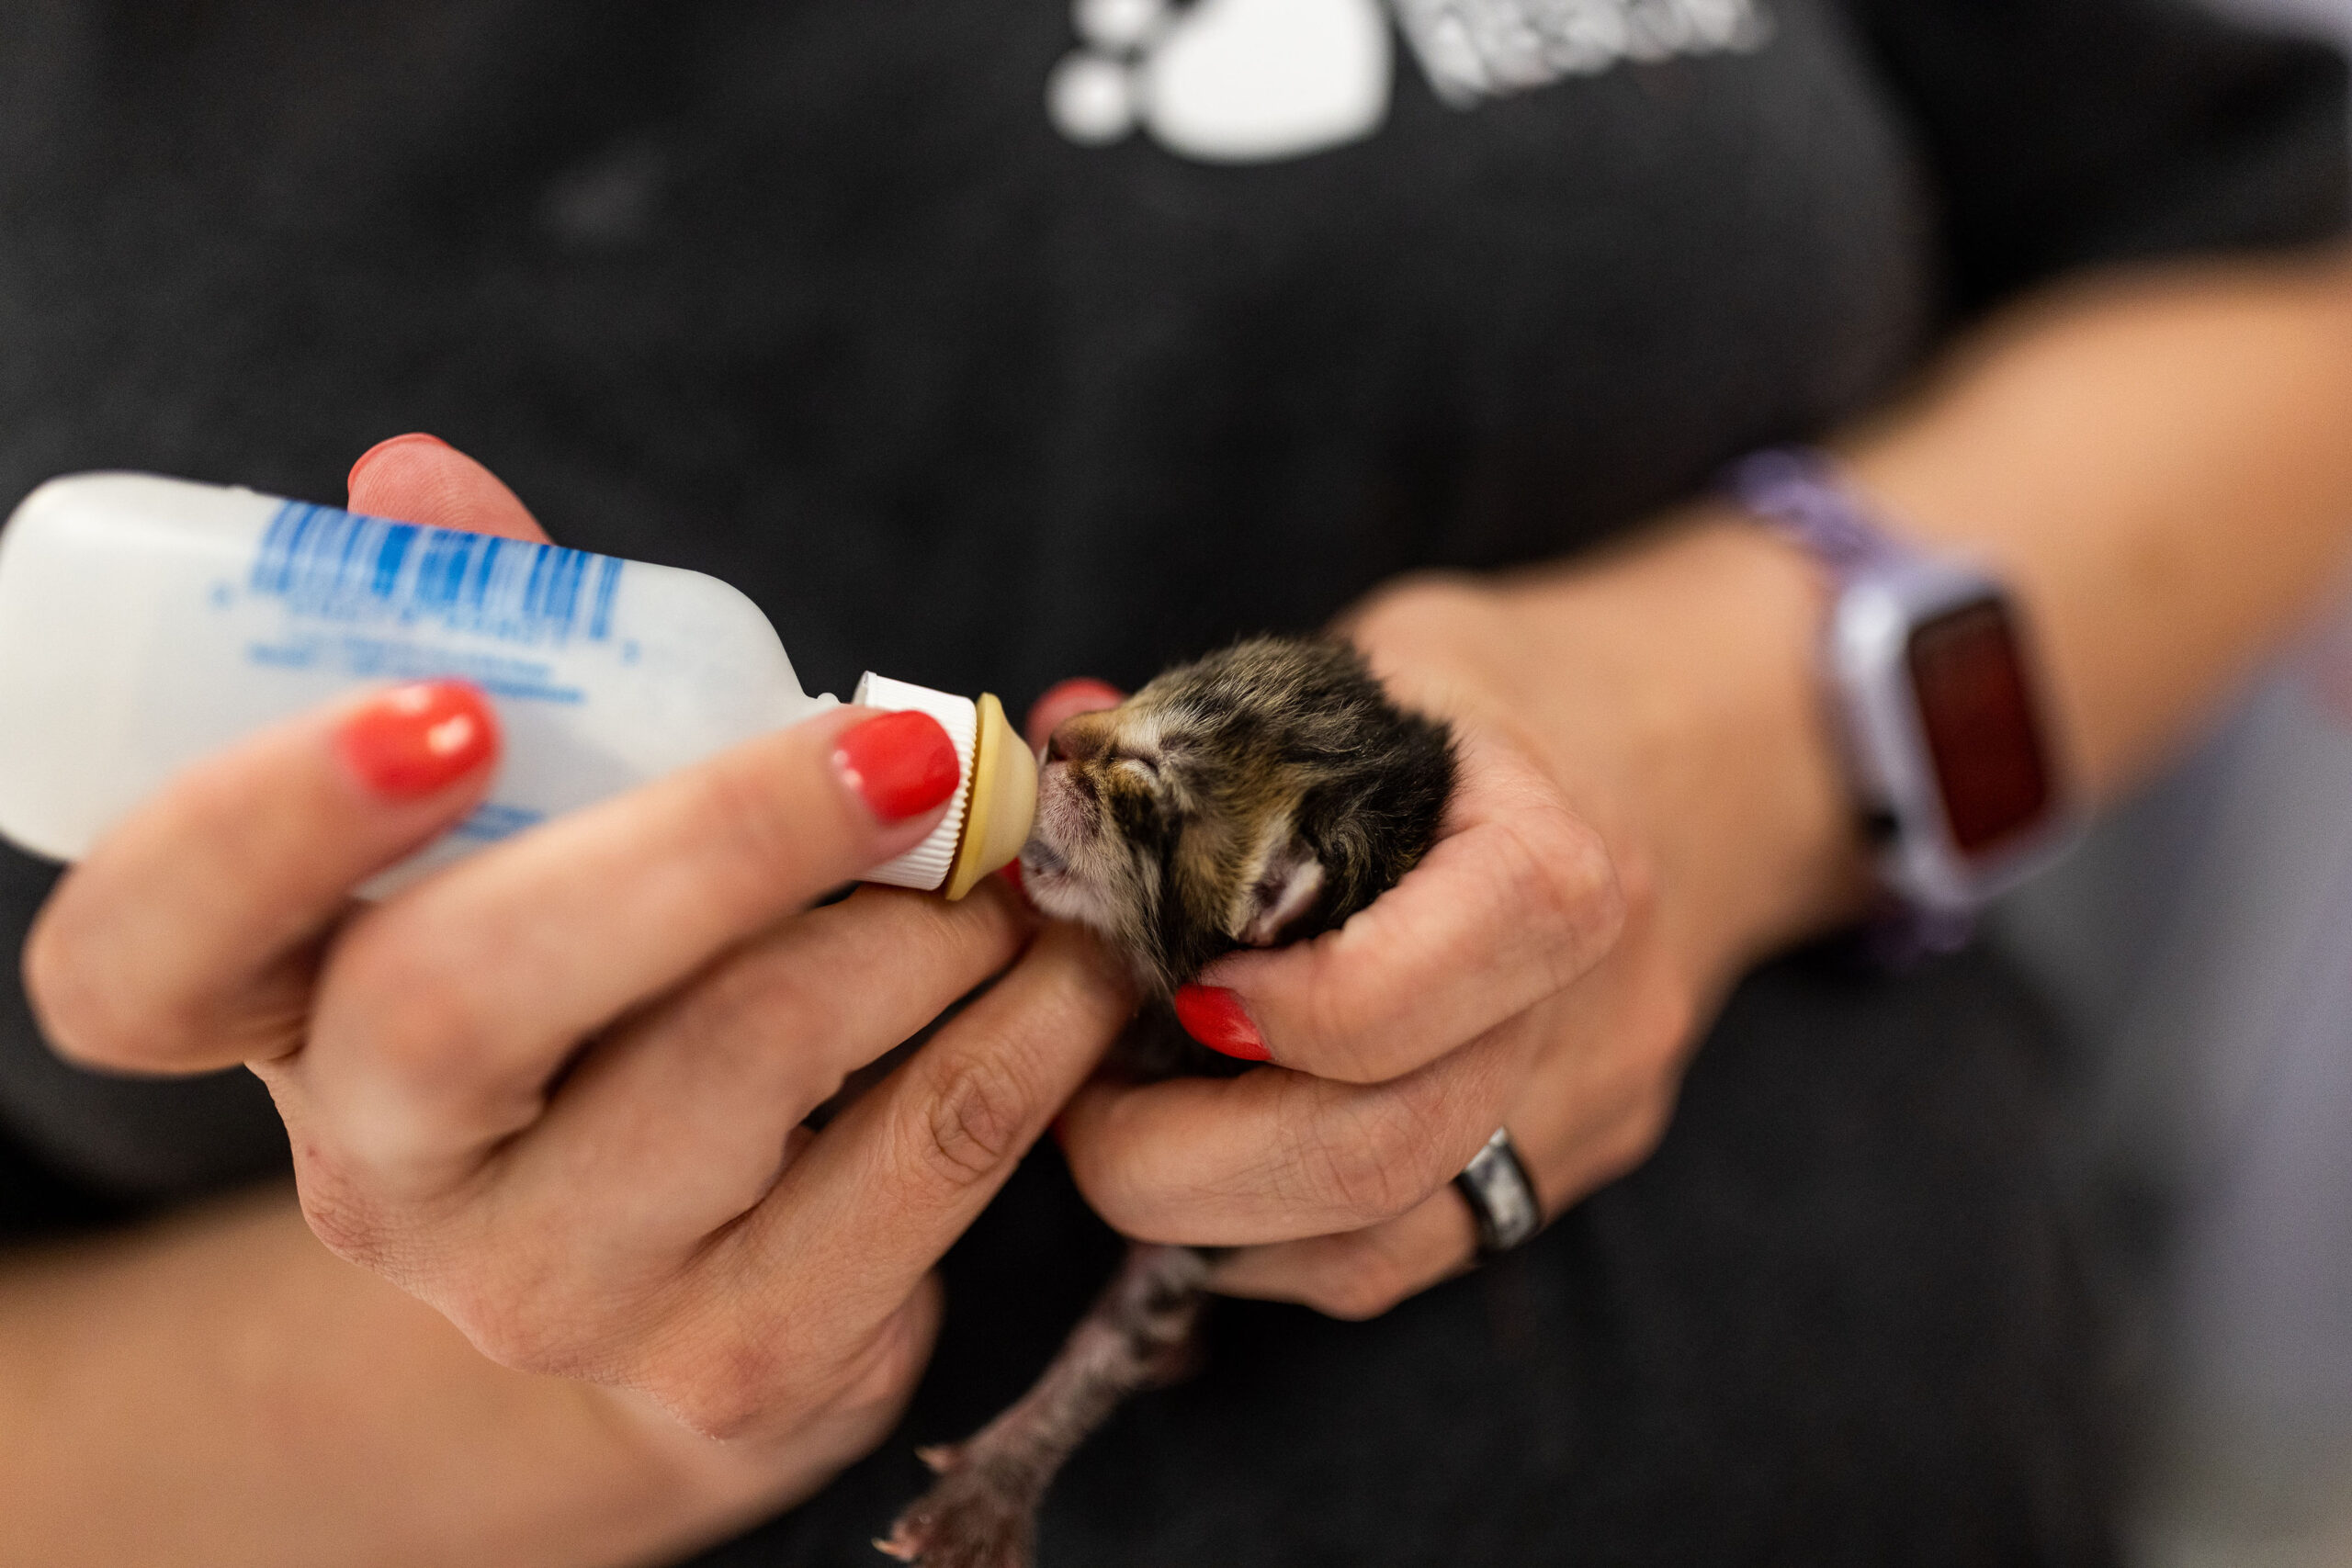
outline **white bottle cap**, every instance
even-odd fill
[[[929,714],[944,728],[956,751],[960,777],[945,815],[921,844],[864,874],[865,881],[929,891],[944,886],[954,864],[970,796],[978,726],[978,709],[971,699],[880,676],[869,671],[863,676],[852,698],[852,704],[888,712],[913,710]]]

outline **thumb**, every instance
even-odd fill
[[[486,468],[430,434],[413,433],[392,437],[373,446],[356,462],[348,477],[349,510],[369,515],[437,527],[541,542],[549,536],[511,490]]]

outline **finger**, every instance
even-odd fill
[[[370,1176],[380,1193],[436,1189],[476,1168],[491,1145],[528,1125],[541,1111],[546,1086],[582,1040],[643,999],[663,993],[735,942],[919,841],[939,818],[958,771],[946,733],[925,716],[849,709],[820,716],[489,849],[356,918],[336,945],[322,978],[311,1044],[279,1080],[281,1109]]]
[[[1210,1287],[1221,1294],[1296,1303],[1343,1320],[1363,1320],[1379,1315],[1406,1299],[1468,1268],[1476,1258],[1476,1228],[1465,1202],[1450,1186],[1397,1218],[1357,1232],[1243,1248],[1223,1259],[1212,1277]]]
[[[541,1124],[517,1145],[498,1177],[501,1217],[516,1247],[561,1244],[571,1276],[612,1281],[631,1265],[673,1269],[679,1254],[757,1204],[783,1173],[791,1135],[811,1111],[833,1096],[847,1075],[909,1038],[1012,959],[1031,926],[1011,889],[987,883],[958,904],[882,887],[786,920],[735,952],[676,996],[605,1039],[566,1080]]]
[[[1535,1021],[1522,1015],[1410,1075],[1362,1086],[1269,1066],[1232,1078],[1184,1077],[1139,1087],[1105,1082],[1087,1086],[1064,1114],[1060,1128],[1073,1174],[1089,1201],[1112,1226],[1138,1240],[1218,1246],[1246,1245],[1349,1232],[1391,1219],[1414,1208],[1461,1170],[1515,1103],[1542,1038]]]
[[[1549,1020],[1538,1025],[1547,1037],[1524,1090],[1503,1119],[1534,1182],[1543,1213],[1552,1217],[1639,1164],[1655,1148],[1670,1115],[1681,1064],[1687,1057],[1697,1012],[1655,943],[1629,938],[1579,986],[1573,998],[1548,1005]],[[1343,1318],[1370,1317],[1466,1267],[1475,1255],[1475,1230],[1467,1202],[1450,1185],[1399,1218],[1362,1230],[1244,1249],[1222,1263],[1212,1286],[1226,1293],[1293,1302]]]
[[[1544,1041],[1528,1089],[1513,1104],[1506,1121],[1547,1216],[1558,1213],[1638,1166],[1655,1149],[1670,1119],[1703,1012],[1696,988],[1656,940],[1654,909],[1635,913],[1640,930],[1605,959],[1573,993],[1545,1009]]]
[[[763,1314],[791,1307],[833,1322],[876,1322],[903,1298],[988,1202],[1131,1016],[1136,998],[1125,968],[1090,934],[1073,925],[1049,924],[1042,930],[1023,959],[894,1075],[847,1109],[788,1169],[759,1210],[729,1238],[728,1255],[710,1263],[752,1285],[736,1292],[745,1309]]]
[[[26,985],[52,1043],[69,1056],[110,1069],[194,1072],[284,1054],[301,1039],[318,936],[345,912],[351,889],[459,820],[486,793],[499,744],[495,718],[482,694],[460,682],[402,685],[279,724],[188,770],[117,827],[64,878],[35,923],[25,954]]]
[[[1231,955],[1203,972],[1201,984],[1229,992],[1267,1055],[1283,1066],[1347,1082],[1372,1083],[1408,1073],[1566,987],[1610,949],[1621,929],[1624,904],[1606,848],[1546,780],[1509,750],[1474,741],[1465,743],[1453,802],[1438,843],[1405,878],[1338,930],[1284,949]]]
[[[431,526],[545,542],[548,536],[509,488],[484,467],[431,434],[416,433],[392,437],[369,449],[355,463],[347,481],[350,509],[357,513]]]
[[[1126,694],[1114,686],[1092,678],[1073,678],[1057,682],[1039,697],[1030,709],[1024,726],[1024,736],[1033,750],[1041,750],[1055,729],[1068,719],[1081,714],[1113,708],[1124,702]]]
[[[1361,1230],[1243,1248],[1222,1261],[1210,1283],[1219,1293],[1302,1304],[1337,1318],[1359,1320],[1379,1315],[1411,1296],[1466,1269],[1476,1258],[1476,1229],[1468,1205],[1451,1180],[1404,1215]],[[1608,1090],[1603,1103],[1577,1109],[1552,1093],[1530,1097],[1509,1121],[1547,1218],[1635,1166],[1655,1147],[1671,1097],[1653,1083],[1629,1093]],[[1547,1081],[1546,1090],[1574,1087]]]

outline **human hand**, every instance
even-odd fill
[[[1238,1078],[1089,1086],[1059,1123],[1079,1184],[1113,1225],[1137,1238],[1244,1247],[1220,1267],[1217,1289],[1305,1303],[1341,1316],[1371,1315],[1466,1265],[1476,1246],[1468,1208],[1446,1187],[1498,1126],[1509,1126],[1550,1214],[1642,1160],[1664,1132],[1690,1043],[1733,978],[1754,957],[1836,915],[1856,886],[1842,808],[1808,683],[1813,586],[1801,562],[1746,529],[1697,526],[1607,567],[1492,582],[1432,578],[1392,586],[1343,626],[1399,699],[1453,722],[1463,773],[1440,842],[1399,885],[1339,931],[1284,950],[1235,954],[1214,964],[1179,1010],[1196,1032],[1272,1064]]]
[[[195,767],[119,826],[61,882],[27,946],[27,984],[52,1039],[71,1057],[118,1070],[186,1072],[245,1061],[267,1082],[288,1125],[305,1216],[324,1243],[436,1306],[494,1361],[582,1379],[683,1477],[726,1506],[763,1507],[806,1494],[886,1433],[926,1359],[939,1308],[931,1269],[1089,1069],[1132,1005],[1123,978],[1077,931],[1033,932],[1016,900],[991,884],[959,904],[875,887],[814,910],[810,900],[922,840],[955,783],[943,731],[917,716],[831,712],[485,851],[368,908],[350,890],[463,817],[485,792],[495,747],[492,715],[468,688],[405,688],[289,722]],[[420,522],[541,538],[527,513],[487,471],[437,443],[412,438],[375,450],[353,471],[354,507]],[[813,1132],[804,1122],[842,1084],[1000,971],[1003,976],[888,1077]]]

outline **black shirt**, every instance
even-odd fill
[[[1493,566],[1572,551],[1692,491],[1745,448],[1817,432],[1882,396],[1957,322],[2057,271],[2116,260],[2310,241],[2345,221],[2342,70],[2319,51],[2254,39],[2154,0],[1396,0],[1421,35],[1450,14],[1510,91],[1474,92],[1392,30],[1377,115],[1340,144],[1245,163],[1206,162],[1147,126],[1105,146],[1073,141],[1046,113],[1048,78],[1084,46],[1058,0],[815,0],[584,6],[547,0],[266,0],[233,7],[60,0],[0,17],[0,496],[75,468],[135,466],[334,501],[351,457],[386,434],[430,428],[498,468],[567,544],[713,570],[760,601],[813,686],[844,692],[863,667],[1013,703],[1073,671],[1125,682],[1242,631],[1313,626],[1381,579],[1419,565]],[[1209,1372],[1125,1412],[1053,1495],[1046,1562],[2083,1562],[2103,1554],[2087,1323],[2039,1150],[2040,1025],[1996,966],[1976,958],[1899,983],[1786,965],[1750,982],[1701,1055],[1665,1149],[1508,1263],[1358,1326],[1238,1303],[1220,1313]],[[1108,1262],[1112,1244],[1041,1153],[951,1260],[947,1336],[907,1428],[819,1500],[720,1560],[851,1563],[918,1484],[908,1441],[961,1436],[1027,1381]],[[283,1165],[282,1138],[249,1079],[126,1086],[55,1066],[15,1002],[0,1038],[0,1106],[27,1224],[187,1194]],[[20,931],[47,874],[9,860],[6,919]]]

